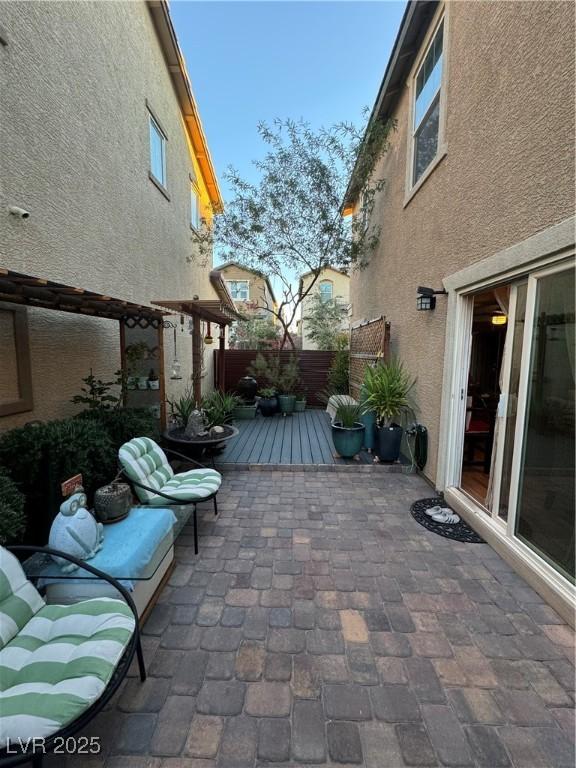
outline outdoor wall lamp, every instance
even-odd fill
[[[418,286],[417,291],[417,311],[427,311],[434,310],[436,305],[436,295],[447,294],[447,290],[437,290],[422,286]]]

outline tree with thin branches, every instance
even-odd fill
[[[258,131],[267,148],[264,158],[253,161],[258,177],[254,182],[247,181],[231,166],[225,176],[232,191],[232,198],[227,202],[224,213],[216,217],[214,233],[216,244],[224,260],[233,260],[276,279],[281,286],[281,300],[273,306],[263,297],[260,303],[263,310],[276,317],[282,328],[281,348],[295,345],[289,329],[294,325],[299,306],[313,289],[322,270],[329,266],[339,269],[361,266],[368,261],[378,242],[380,232],[377,223],[368,224],[376,193],[384,186],[384,178],[375,178],[374,169],[387,148],[391,124],[376,120],[367,131],[348,122],[315,131],[304,121],[276,120],[271,126],[260,122]],[[342,216],[343,200],[353,169],[362,189],[362,211],[350,219]],[[294,277],[311,272],[312,278],[301,293],[294,281]]]

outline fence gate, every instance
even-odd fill
[[[366,366],[378,360],[388,361],[390,346],[390,322],[386,321],[384,316],[361,323],[351,328],[350,335],[350,358],[349,383],[351,396],[358,399],[360,394],[360,388],[363,381]]]

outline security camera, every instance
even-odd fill
[[[16,206],[9,206],[8,209],[9,213],[21,219],[26,219],[30,217],[30,212],[20,207]]]

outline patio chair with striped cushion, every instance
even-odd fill
[[[27,580],[20,562],[10,551],[0,546],[0,766],[15,766],[31,760],[35,766],[41,766],[43,753],[54,748],[56,738],[66,738],[83,728],[107,703],[126,674],[134,656],[137,652],[141,681],[146,677],[139,633],[137,611],[129,594],[115,579],[66,553],[47,548],[18,546],[12,550],[43,552],[67,559],[114,585],[124,599],[96,598],[69,605],[47,605],[31,582]]]
[[[215,516],[218,512],[216,496],[221,484],[222,476],[215,470],[204,467],[193,460],[174,451],[165,451],[189,463],[196,464],[199,468],[175,474],[163,449],[154,441],[146,436],[133,439],[122,445],[119,451],[119,459],[123,473],[132,485],[137,496],[142,504],[165,507],[171,504],[186,505],[193,504],[195,553],[198,554],[198,539],[196,503],[213,499]]]

